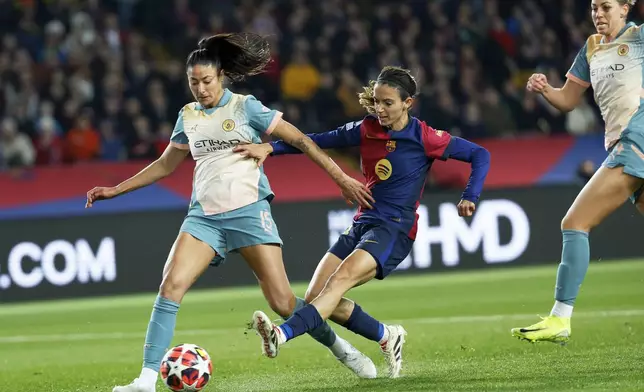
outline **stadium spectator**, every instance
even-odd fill
[[[38,132],[34,139],[34,145],[36,153],[36,165],[42,165],[59,164],[63,162],[65,149],[65,145],[60,133],[59,129],[55,121],[52,117],[41,117],[38,123],[36,132]]]
[[[295,52],[293,56],[293,60],[287,64],[282,72],[281,79],[281,88],[283,100],[291,100],[302,103],[311,100],[317,91],[320,85],[320,76],[319,72],[311,62],[307,54],[300,50]]]
[[[0,132],[0,154],[3,160],[2,165],[10,169],[18,169],[31,166],[35,161],[36,153],[33,145],[29,137],[25,134],[19,132],[15,120],[6,117],[2,122]]]
[[[599,120],[596,113],[586,99],[582,99],[579,105],[573,110],[566,115],[566,129],[570,134],[577,135],[581,135],[594,132],[599,129]]]
[[[86,114],[81,114],[77,119],[74,127],[66,133],[65,146],[66,160],[73,163],[83,161],[89,161],[99,156],[100,150],[100,135],[96,129],[91,124],[90,120]]]
[[[101,145],[100,154],[100,158],[105,161],[117,161],[124,160],[127,156],[122,138],[117,133],[115,129],[115,123],[108,120],[103,120],[99,126],[99,131],[101,136],[100,147]]]
[[[91,120],[101,130],[99,139],[113,146],[93,150],[91,157],[109,160],[152,156],[157,149],[154,145],[163,137],[161,128],[174,117],[188,97],[183,64],[187,47],[192,47],[202,36],[223,31],[254,30],[270,36],[273,62],[267,73],[236,85],[237,90],[250,92],[270,106],[283,108],[309,132],[326,131],[331,125],[363,117],[352,104],[358,87],[386,64],[398,64],[411,69],[422,84],[414,115],[433,120],[431,124],[468,137],[491,137],[510,134],[588,133],[598,127],[596,107],[585,107],[566,116],[553,112],[541,102],[524,97],[523,85],[536,68],[548,75],[550,81],[560,82],[574,56],[594,29],[588,17],[589,5],[584,1],[565,0],[554,6],[554,1],[411,1],[362,3],[355,0],[314,2],[290,0],[254,1],[219,0],[215,3],[184,0],[173,0],[171,7],[161,7],[153,0],[124,1],[52,2],[44,1],[0,2],[0,117],[12,117],[21,133],[28,135],[39,147],[42,127],[49,129],[53,118],[55,133],[65,140],[81,115],[91,108]],[[630,15],[639,24],[644,14],[644,1]],[[134,122],[141,115],[149,123],[137,131]],[[53,162],[39,151],[37,163]],[[130,153],[119,154],[119,143]]]
[[[579,166],[577,171],[577,175],[581,183],[585,185],[591,178],[594,174],[597,168],[592,160],[584,160]]]

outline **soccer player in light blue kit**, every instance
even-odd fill
[[[190,152],[196,162],[190,207],[164,268],[161,286],[154,305],[145,340],[143,366],[140,376],[129,385],[114,387],[113,392],[154,392],[162,358],[172,341],[178,309],[186,292],[209,265],[220,266],[229,251],[238,251],[246,261],[256,276],[263,293],[271,308],[284,318],[306,305],[303,300],[295,297],[291,290],[282,259],[282,241],[271,215],[270,202],[274,197],[262,167],[232,151],[239,144],[261,143],[260,134],[274,134],[305,153],[332,177],[348,200],[356,201],[363,207],[369,208],[370,192],[362,183],[346,175],[313,141],[283,119],[280,112],[266,108],[252,96],[235,94],[222,86],[225,76],[234,81],[262,72],[270,58],[269,45],[261,36],[240,33],[215,35],[200,42],[198,48],[188,56],[187,73],[191,91],[197,101],[184,106],[180,113],[169,145],[161,157],[133,177],[114,187],[100,187],[90,190],[87,195],[87,208],[99,200],[109,199],[148,185],[172,173]],[[336,358],[360,377],[371,378],[377,376],[373,362],[344,340],[339,337],[326,324],[309,334],[329,348]]]
[[[571,319],[574,303],[588,268],[590,257],[588,236],[590,231],[629,199],[644,213],[644,199],[642,195],[644,184],[644,96],[644,28],[625,21],[636,0],[591,0],[592,19],[598,33],[589,37],[586,43],[577,56],[567,76],[567,81],[561,89],[549,85],[544,74],[531,75],[526,89],[539,93],[554,107],[564,112],[572,111],[579,103],[586,89],[591,86],[605,122],[605,147],[609,153],[602,166],[578,195],[561,223],[563,238],[562,258],[558,269],[555,293],[555,304],[549,316],[532,326],[511,329],[513,335],[526,341],[547,341],[564,344],[569,340],[571,333]]]

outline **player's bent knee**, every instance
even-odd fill
[[[163,280],[160,286],[159,293],[160,296],[171,300],[175,302],[180,303],[183,297],[190,287],[191,286],[191,282],[187,280],[174,278],[171,276],[166,276]]]
[[[574,230],[588,232],[592,229],[590,222],[585,222],[583,218],[577,216],[569,211],[564,217],[561,222],[561,230]]]

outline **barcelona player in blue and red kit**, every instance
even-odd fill
[[[410,253],[417,231],[417,210],[428,172],[436,159],[443,160],[450,158],[471,162],[472,168],[470,179],[459,204],[460,216],[471,216],[478,200],[489,168],[489,153],[482,147],[441,130],[436,130],[408,114],[417,90],[416,82],[408,71],[397,67],[385,67],[377,79],[360,96],[361,104],[371,113],[361,121],[348,123],[334,131],[308,135],[320,148],[333,148],[359,146],[363,173],[375,201],[370,208],[359,207],[353,223],[329,250],[318,266],[305,298],[310,304],[296,312],[282,326],[275,326],[263,312],[257,311],[253,316],[253,325],[261,338],[263,352],[271,358],[277,356],[280,345],[314,328],[328,318],[352,331],[380,344],[388,366],[389,377],[399,377],[402,363],[402,348],[406,333],[401,325],[386,326],[370,316],[352,301],[343,297],[347,291],[374,278],[383,279],[397,267]],[[257,159],[260,165],[268,154],[276,155],[301,152],[285,143],[279,141],[264,145],[240,146],[238,152]]]

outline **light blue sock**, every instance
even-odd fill
[[[158,295],[154,304],[153,309],[148,327],[145,341],[143,367],[151,369],[158,372],[163,358],[172,340],[176,322],[176,318],[180,305],[174,301],[164,298]]]
[[[558,268],[555,292],[555,299],[560,302],[573,306],[588,268],[590,259],[590,251],[589,246],[588,233],[575,230],[562,230],[563,238],[562,258]]]
[[[335,342],[337,337],[335,333],[326,322],[321,326],[312,331],[308,332],[309,335],[319,342],[327,347],[331,347]],[[296,297],[296,305],[293,311],[293,313],[301,309],[307,305],[304,299]],[[284,317],[284,320],[287,320],[290,316],[288,317]]]

